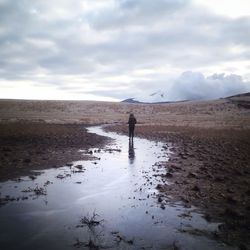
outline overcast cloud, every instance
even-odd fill
[[[167,93],[169,100],[216,98],[243,92],[250,91],[249,75],[250,63],[250,17],[239,13],[235,17],[233,8],[227,10],[230,15],[223,15],[216,12],[216,5],[210,8],[202,4],[202,0],[197,1],[185,0],[84,0],[35,0],[0,0],[0,98],[79,99],[114,100],[120,100],[161,90]],[[250,4],[245,1],[245,8],[249,8],[250,14]],[[227,0],[232,4],[237,0]],[[229,8],[230,4],[224,8]]]

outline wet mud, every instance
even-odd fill
[[[1,199],[0,214],[0,245],[7,249],[160,249],[238,249],[222,242],[219,237],[220,228],[223,224],[221,220],[208,221],[200,208],[182,200],[177,201],[169,194],[160,190],[173,183],[174,172],[166,171],[165,163],[169,161],[173,147],[170,143],[153,141],[139,138],[135,138],[133,143],[125,136],[105,132],[99,127],[91,127],[88,131],[97,135],[110,137],[115,140],[105,148],[84,149],[80,151],[84,155],[88,154],[95,158],[85,161],[75,161],[60,168],[46,169],[39,175],[35,174],[18,179],[0,183],[0,195]]]
[[[241,249],[250,249],[250,242],[249,238],[250,228],[250,189],[250,131],[246,129],[244,130],[234,130],[202,129],[186,127],[152,126],[140,125],[136,128],[137,135],[148,139],[170,143],[171,147],[171,152],[169,160],[157,163],[165,170],[165,174],[161,176],[171,184],[158,185],[157,188],[163,196],[171,197],[171,201],[182,201],[188,207],[193,205],[202,208],[205,213],[204,218],[208,221],[219,221],[223,222],[216,236],[228,244],[237,246]],[[127,134],[127,128],[123,125],[118,125],[105,128],[109,131],[115,131],[123,134]]]
[[[106,138],[88,133],[86,129],[83,125],[69,124],[52,124],[33,122],[15,122],[11,123],[0,123],[0,181],[16,178],[18,178],[23,175],[31,175],[31,170],[37,170],[56,167],[59,167],[71,161],[81,160],[86,160],[92,158],[91,154],[84,155],[79,153],[79,149],[87,149],[96,146],[103,146],[110,141]]]

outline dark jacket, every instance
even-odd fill
[[[135,127],[135,125],[137,122],[135,117],[133,115],[131,118],[130,116],[128,121],[129,127]]]

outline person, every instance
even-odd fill
[[[129,117],[128,123],[129,125],[129,139],[132,139],[133,141],[134,133],[135,125],[137,122],[135,117],[133,116],[135,115],[131,113]]]

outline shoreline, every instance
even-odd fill
[[[60,167],[75,160],[89,160],[94,157],[89,154],[85,155],[78,150],[87,150],[92,147],[104,147],[109,141],[109,139],[98,135],[87,133],[86,125],[66,124],[51,124],[32,122],[17,123],[0,123],[0,129],[1,133],[0,138],[0,182],[10,179],[19,178],[24,175],[34,175],[33,170],[40,170]]]
[[[168,144],[171,143],[172,152],[168,162],[159,162],[159,167],[166,167],[166,174],[161,177],[170,182],[170,185],[158,185],[157,188],[160,192],[159,197],[159,201],[169,200],[175,202],[182,201],[185,206],[189,207],[193,205],[205,211],[205,219],[210,222],[213,221],[221,221],[222,223],[219,227],[219,232],[214,236],[231,245],[236,245],[243,249],[247,249],[250,245],[249,233],[250,215],[250,165],[249,167],[250,157],[248,153],[250,150],[250,130],[229,130],[205,129],[144,125],[138,125],[135,131],[136,136],[153,140],[158,140]],[[104,128],[105,130],[125,134],[127,134],[127,127],[123,125],[115,125]]]
[[[88,134],[84,127],[96,124],[114,124],[106,129],[127,134],[127,125],[128,115],[133,111],[138,121],[134,135],[156,141],[162,141],[166,146],[171,145],[172,153],[168,162],[161,162],[159,168],[165,168],[166,172],[160,178],[172,185],[161,185],[157,187],[160,192],[158,202],[168,202],[180,201],[187,207],[194,205],[205,211],[205,218],[209,221],[218,221],[222,222],[217,233],[213,236],[229,244],[236,245],[242,250],[250,249],[250,240],[248,236],[250,231],[250,111],[249,106],[250,98],[249,94],[208,101],[195,101],[179,103],[150,105],[85,101],[40,101],[0,100],[0,181],[31,174],[31,169],[39,169],[55,167],[59,167],[76,160],[87,159],[93,155],[84,156],[77,150],[95,147],[104,147],[110,140],[93,134]],[[167,149],[162,148],[163,153]]]

